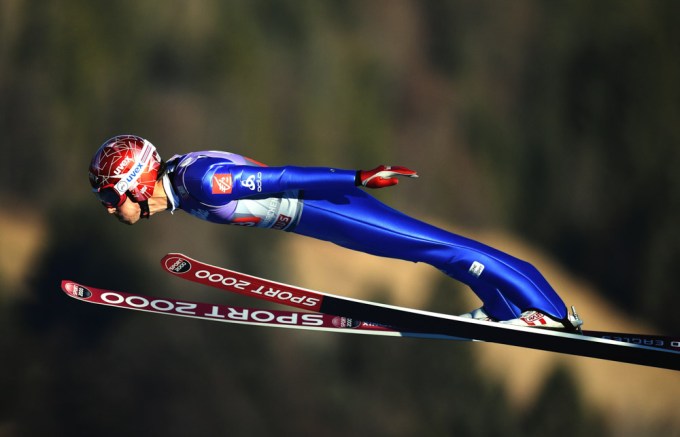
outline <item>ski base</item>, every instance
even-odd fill
[[[389,336],[489,342],[674,370],[680,370],[680,338],[667,336],[631,334],[597,331],[585,331],[578,333],[512,326],[342,297],[277,282],[210,265],[190,258],[182,254],[173,253],[165,256],[161,263],[166,271],[184,279],[223,290],[305,310],[301,311],[266,310],[167,298],[158,298],[85,286],[72,281],[62,280],[61,288],[69,296],[86,302],[132,310],[229,323],[307,330]]]
[[[360,334],[401,337],[425,338],[470,341],[469,339],[458,338],[445,335],[414,332],[404,332],[388,327],[345,317],[297,311],[268,310],[168,298],[157,298],[145,295],[102,289],[84,285],[68,280],[62,280],[61,288],[68,296],[84,302],[131,310],[211,321],[256,326]]]
[[[614,361],[676,370],[680,370],[680,349],[667,348],[572,333],[521,327],[399,307],[395,306],[337,296],[265,279],[204,263],[179,253],[170,253],[161,260],[162,267],[168,272],[183,279],[231,292],[310,311],[360,320],[368,320],[379,325],[393,327],[405,332],[427,333],[459,338],[463,338]],[[678,339],[667,339],[665,344],[678,345]]]

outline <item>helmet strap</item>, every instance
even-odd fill
[[[150,219],[150,210],[148,202],[148,200],[144,200],[137,203],[140,205],[140,218]]]

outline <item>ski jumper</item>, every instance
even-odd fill
[[[441,229],[410,217],[384,204],[356,186],[356,171],[322,167],[300,167],[292,166],[268,167],[239,155],[226,152],[204,151],[175,156],[169,161],[163,183],[174,206],[209,222],[277,229],[332,242],[340,246],[374,255],[430,264],[451,277],[469,286],[482,301],[487,314],[500,321],[519,317],[522,311],[534,309],[559,319],[567,318],[567,310],[565,304],[537,269],[530,264],[486,245]]]

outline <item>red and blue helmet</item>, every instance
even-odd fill
[[[118,135],[109,139],[102,144],[92,159],[89,169],[89,179],[96,197],[107,207],[116,207],[122,205],[129,196],[132,201],[139,203],[145,203],[152,195],[161,165],[161,158],[152,143],[140,137],[133,135]]]

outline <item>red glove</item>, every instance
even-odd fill
[[[361,185],[368,188],[382,188],[398,184],[397,176],[412,177],[414,178],[418,176],[416,172],[405,167],[397,166],[388,166],[382,165],[372,170],[360,170],[357,174],[357,185]]]

